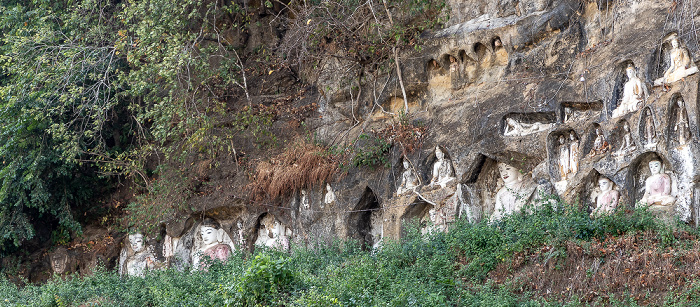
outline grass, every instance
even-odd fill
[[[45,284],[19,288],[5,280],[0,280],[0,305],[17,306],[588,306],[623,306],[646,305],[688,306],[700,298],[700,269],[699,250],[696,231],[680,224],[670,226],[659,222],[645,209],[621,210],[609,216],[591,220],[586,212],[573,207],[544,204],[529,213],[511,216],[496,224],[458,222],[447,232],[422,236],[416,226],[409,227],[408,236],[399,242],[387,242],[381,249],[365,252],[353,241],[293,247],[291,251],[260,250],[252,254],[236,253],[226,264],[213,264],[207,272],[152,271],[144,278],[121,278],[113,272],[102,270],[91,276],[55,279]],[[662,271],[658,279],[648,279],[650,274]]]

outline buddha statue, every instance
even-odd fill
[[[598,184],[599,192],[595,199],[596,207],[591,214],[591,216],[600,215],[614,211],[618,204],[620,195],[618,191],[614,189],[614,183],[609,179],[605,177],[601,176],[598,180]]]
[[[623,127],[623,131],[624,135],[623,136],[622,143],[618,152],[618,155],[623,155],[629,152],[636,150],[636,146],[633,139],[632,138],[631,131],[628,123],[624,121]]]
[[[292,234],[292,230],[286,227],[270,214],[266,214],[260,221],[258,229],[258,235],[254,245],[261,247],[278,248],[286,249],[289,248],[289,239]]]
[[[614,118],[622,116],[630,112],[635,112],[638,108],[639,104],[643,102],[649,95],[645,84],[636,74],[635,66],[631,65],[626,68],[626,73],[628,77],[628,81],[624,85],[623,96],[617,108],[613,111],[612,116]]]
[[[605,139],[604,135],[599,127],[595,128],[596,133],[596,137],[594,141],[592,150],[591,151],[590,156],[594,156],[606,153],[610,149],[610,145],[609,144]]]
[[[498,220],[507,215],[520,211],[531,199],[536,188],[535,184],[529,180],[526,180],[524,175],[517,168],[499,161],[498,166],[500,177],[503,181],[503,187],[497,191],[494,211],[490,219],[492,222]]]
[[[208,218],[199,225],[199,234],[201,238],[201,242],[198,247],[194,252],[192,256],[193,262],[193,269],[206,270],[208,265],[204,263],[208,260],[211,261],[226,261],[232,252],[231,246],[225,243],[225,237],[229,236],[225,232],[215,220]]]
[[[645,111],[645,117],[644,134],[646,141],[645,147],[652,147],[656,146],[657,142],[656,136],[656,129],[654,124],[653,117],[650,110],[647,108]]]
[[[566,139],[563,135],[559,135],[559,166],[561,178],[562,180],[566,180],[571,171],[570,164],[570,156],[569,147],[566,143]]]
[[[434,186],[438,185],[443,188],[449,184],[455,181],[456,179],[452,165],[452,161],[446,157],[442,150],[436,145],[435,153],[437,160],[433,165],[432,177],[430,185]]]
[[[505,121],[506,124],[504,132],[504,136],[522,136],[546,130],[554,126],[554,124],[545,124],[540,122],[530,123],[523,123],[519,122],[512,118],[507,118]]]
[[[670,52],[669,59],[670,66],[668,68],[665,72],[663,77],[654,81],[655,85],[659,86],[663,84],[669,84],[678,81],[685,77],[695,73],[699,70],[690,57],[688,50],[680,44],[679,38],[675,35],[670,40],[672,48]]]
[[[575,131],[570,131],[569,136],[569,155],[570,161],[569,163],[570,171],[569,173],[573,175],[577,173],[579,169],[579,141],[574,132]]]
[[[400,184],[396,191],[397,195],[400,195],[409,192],[414,191],[420,184],[419,178],[413,170],[408,159],[404,157],[402,162],[404,170],[402,176]]]
[[[67,248],[61,246],[51,253],[49,257],[50,262],[52,270],[56,274],[61,275],[65,273],[69,273],[70,269],[70,259]]]
[[[330,184],[328,182],[326,185],[326,192],[324,198],[324,203],[326,204],[330,204],[336,201],[336,196]]]
[[[302,189],[300,192],[300,202],[303,209],[310,209],[310,205],[307,192],[305,191],[307,190]]]
[[[666,207],[674,204],[676,198],[671,195],[671,179],[669,175],[662,172],[663,168],[663,165],[660,159],[652,159],[648,164],[651,176],[646,179],[645,184],[645,192],[641,200],[641,203],[647,203],[651,208],[658,207]]]
[[[139,233],[135,233],[128,236],[130,250],[126,247],[123,248],[120,257],[120,261],[119,274],[122,275],[126,274],[132,276],[137,276],[141,277],[145,276],[146,271],[158,268],[159,264],[155,256],[150,250],[151,249],[145,247],[143,234]]]
[[[676,122],[674,126],[674,132],[680,145],[684,145],[689,141],[690,137],[689,121],[684,104],[682,97],[677,100],[677,105],[678,109],[676,118]]]

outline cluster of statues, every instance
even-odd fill
[[[559,135],[559,166],[561,178],[563,181],[574,175],[578,172],[579,164],[579,141],[574,132],[571,131],[568,138],[563,135]]]
[[[436,159],[431,168],[431,179],[428,187],[433,188],[444,188],[456,182],[456,178],[451,159],[447,157],[441,148],[438,145],[435,149],[435,157]],[[400,195],[415,191],[421,186],[421,180],[417,173],[407,157],[403,157],[402,162],[403,166],[403,170],[400,183],[396,191],[396,195]]]

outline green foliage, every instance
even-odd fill
[[[274,302],[280,302],[289,286],[294,280],[294,275],[288,264],[288,259],[280,258],[272,259],[271,255],[263,254],[259,254],[250,262],[248,267],[244,274],[238,278],[230,287],[224,287],[221,291],[226,299],[227,306],[253,306],[268,305]]]
[[[388,157],[388,153],[392,145],[391,143],[379,137],[374,137],[367,134],[361,134],[358,138],[360,145],[354,148],[351,163],[354,167],[368,166],[372,167],[379,166],[390,167],[390,162]]]

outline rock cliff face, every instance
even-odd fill
[[[546,193],[555,193],[565,200],[595,210],[608,190],[598,184],[601,177],[609,178],[619,198],[619,206],[631,207],[649,204],[664,217],[675,216],[691,224],[698,224],[698,200],[700,115],[699,74],[691,72],[700,56],[696,24],[700,24],[700,5],[687,0],[678,5],[659,0],[639,1],[510,0],[494,1],[449,1],[450,20],[444,29],[423,34],[427,44],[422,50],[399,54],[405,98],[395,73],[382,79],[387,85],[380,93],[362,89],[361,95],[374,95],[378,104],[358,104],[357,90],[341,82],[344,77],[332,60],[325,62],[314,86],[325,90],[318,96],[320,116],[308,122],[320,140],[330,143],[343,134],[350,141],[369,129],[389,124],[406,104],[410,120],[427,125],[421,148],[405,156],[396,146],[390,152],[390,168],[354,168],[340,180],[297,192],[281,204],[249,205],[246,200],[228,192],[192,198],[196,212],[167,223],[163,237],[171,241],[152,244],[155,256],[163,262],[186,267],[201,244],[200,224],[205,218],[215,220],[224,232],[219,241],[245,250],[258,245],[284,248],[289,242],[304,243],[352,238],[374,247],[383,240],[400,238],[406,221],[414,219],[435,224],[424,231],[437,231],[448,227],[458,218],[467,218],[475,222],[518,210]],[[689,73],[675,81],[654,85],[654,80],[664,79],[674,65],[678,50],[685,50],[689,61],[680,66]],[[406,186],[404,178],[417,178],[418,187]],[[632,85],[628,67],[642,82]],[[661,162],[658,172],[648,166],[653,159]],[[625,100],[627,112],[617,111]],[[507,164],[518,173],[507,173]]]

